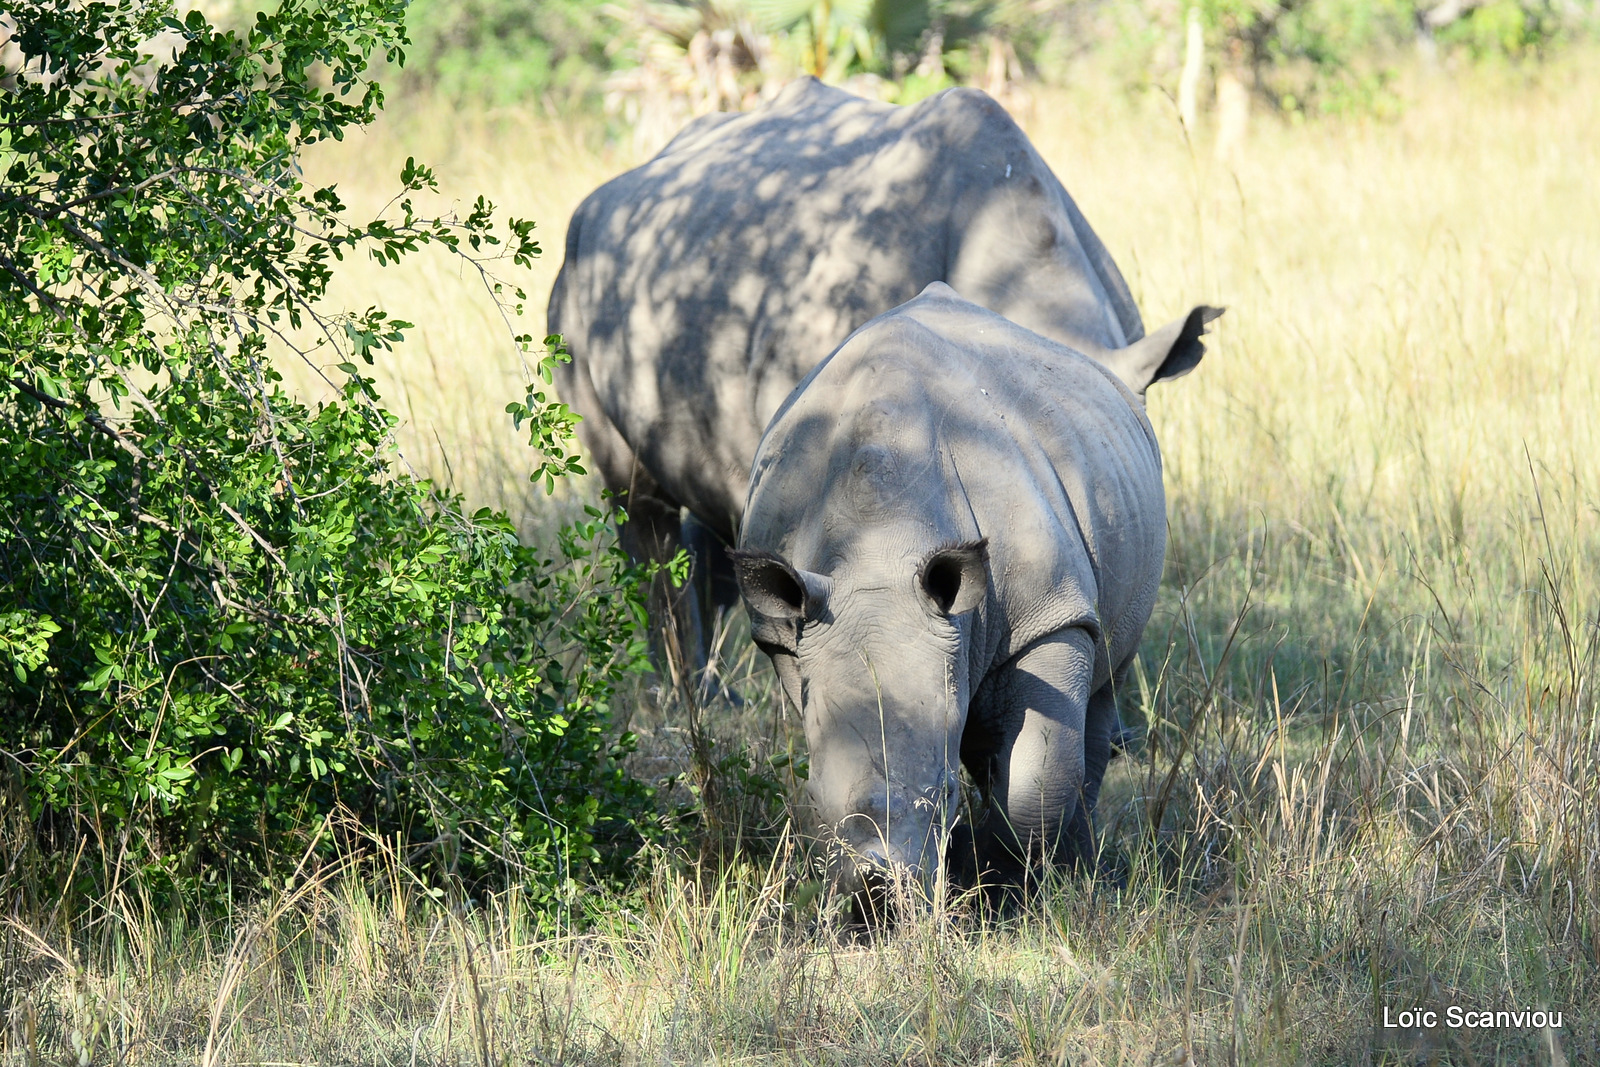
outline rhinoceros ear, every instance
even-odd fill
[[[938,610],[946,616],[955,616],[972,610],[983,600],[987,590],[987,540],[983,539],[972,543],[937,549],[923,564],[919,572],[919,584]]]
[[[1102,360],[1133,392],[1142,397],[1149,384],[1182,376],[1195,368],[1203,357],[1205,346],[1200,339],[1209,323],[1221,316],[1225,309],[1197,305],[1184,317],[1169,323],[1130,346],[1105,353]]]
[[[831,582],[825,576],[798,569],[776,554],[759,550],[729,550],[737,581],[742,595],[753,610],[769,618],[814,620],[822,614]]]

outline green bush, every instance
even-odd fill
[[[1448,49],[1462,48],[1473,57],[1534,55],[1560,39],[1565,21],[1547,0],[1505,0],[1462,4],[1437,31],[1428,29],[1435,10],[1450,6],[1427,0],[1199,0],[1200,11],[1224,63],[1249,71],[1257,91],[1286,112],[1385,113],[1397,104],[1388,87],[1396,58],[1428,34]],[[1566,16],[1575,26],[1584,13],[1574,4]]]
[[[1437,35],[1441,43],[1463,49],[1475,58],[1501,56],[1515,58],[1538,54],[1561,39],[1568,27],[1558,6],[1548,0],[1493,0],[1468,10],[1465,16],[1442,28]],[[1569,18],[1579,13],[1581,9],[1576,4],[1566,7]]]
[[[308,846],[335,847],[327,826],[400,840],[411,859],[472,878],[512,872],[554,901],[628,842],[644,790],[620,766],[631,740],[611,727],[608,705],[617,682],[644,663],[638,581],[595,510],[545,553],[521,544],[510,523],[405,472],[365,365],[412,327],[379,311],[332,315],[319,307],[336,262],[354,253],[393,263],[426,244],[464,257],[513,313],[524,295],[491,273],[540,254],[529,221],[498,222],[481,198],[466,217],[421,218],[411,204],[432,174],[408,161],[393,216],[356,226],[331,188],[306,188],[295,164],[299,148],[371,120],[383,99],[366,72],[374,54],[398,62],[404,43],[399,0],[285,0],[241,32],[215,30],[197,11],[177,22],[170,3],[33,0],[11,6],[25,66],[0,78],[0,500],[0,774],[26,805],[31,869],[57,892],[71,871],[87,889],[130,874],[178,892],[276,879]],[[537,355],[527,398],[508,409],[530,432],[534,478],[547,484],[579,468],[571,451],[572,413],[544,393],[559,348],[521,335],[514,343]],[[283,350],[338,365],[339,399],[311,410],[287,396],[268,356],[269,337]],[[177,44],[170,62],[146,43],[160,31]]]
[[[902,80],[916,64],[932,33],[938,34],[941,50],[955,52],[968,46],[987,26],[997,4],[992,0],[744,0],[727,5],[732,9],[748,11],[762,30],[787,36],[800,58],[800,67],[819,77],[838,79],[854,73],[870,73]]]
[[[605,14],[605,4],[586,0],[411,0],[407,10],[407,29],[413,43],[398,84],[410,90],[427,90],[453,102],[483,102],[505,105],[543,97],[564,105],[597,103],[601,81],[610,64],[610,45],[616,35],[617,23]]]

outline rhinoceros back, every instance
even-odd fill
[[[564,332],[578,372],[587,375],[596,402],[656,479],[674,496],[728,535],[742,508],[750,460],[769,419],[800,378],[857,326],[917,295],[929,282],[961,276],[974,297],[1051,336],[1111,348],[1143,332],[1127,286],[1060,184],[1000,107],[976,91],[952,91],[906,109],[864,101],[804,78],[759,112],[697,120],[650,162],[602,186],[581,206],[573,220],[565,261],[551,304],[551,326]],[[1005,220],[1021,210],[1031,221],[1030,240],[1019,243]]]

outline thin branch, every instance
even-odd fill
[[[10,383],[19,391],[47,407],[65,411],[78,411],[92,427],[101,433],[110,437],[121,447],[138,460],[143,461],[147,460],[147,455],[124,434],[111,425],[97,412],[83,410],[69,403],[48,395],[27,384],[19,378],[12,378]]]
[[[49,204],[45,209],[57,212],[65,212],[96,201],[118,196],[138,193],[152,185],[182,172],[185,168],[174,167],[160,172],[132,185],[121,186],[82,196],[74,200],[61,204]],[[7,206],[35,199],[26,195],[13,197],[6,202]]]
[[[37,298],[48,309],[64,322],[75,325],[74,321],[61,305],[57,299],[39,287],[28,274],[2,253],[0,253],[0,267],[13,276],[20,284]]]
[[[218,505],[238,527],[257,543],[277,564],[287,574],[289,569],[274,547],[258,532],[245,521],[242,516],[219,497],[215,498]]]

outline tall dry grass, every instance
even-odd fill
[[[1259,123],[1231,168],[1185,142],[1172,105],[1080,88],[1040,98],[1028,128],[1123,266],[1152,325],[1202,300],[1229,306],[1202,368],[1150,398],[1166,458],[1171,532],[1168,575],[1124,712],[1150,729],[1145,751],[1112,764],[1101,819],[1125,885],[1064,880],[1004,923],[972,922],[960,901],[861,944],[839,929],[787,844],[716,869],[646,856],[639,888],[585,927],[540,926],[517,897],[436,902],[392,865],[316,873],[288,898],[251,904],[229,924],[190,926],[114,901],[92,937],[48,915],[0,930],[7,1057],[37,1061],[264,1063],[1600,1063],[1600,725],[1595,717],[1599,456],[1591,408],[1600,398],[1600,56],[1588,51],[1540,71],[1415,72],[1402,87],[1409,104],[1394,122]],[[556,510],[521,479],[527,463],[502,411],[522,375],[501,325],[437,266],[406,275],[355,264],[342,281],[348,303],[379,303],[421,325],[380,374],[413,462],[537,529]],[[559,262],[561,222],[592,185],[633,162],[535,116],[458,119],[419,111],[306,161],[309,173],[376,208],[407,153],[437,161],[447,189],[481,192],[548,227],[547,261],[530,281],[537,302]],[[1559,1009],[1562,1029],[1385,1029],[1383,1011],[1449,1007]],[[711,720],[724,745],[781,746],[786,732],[754,667],[750,709]],[[641,711],[658,767],[678,770],[690,758],[680,721]]]

